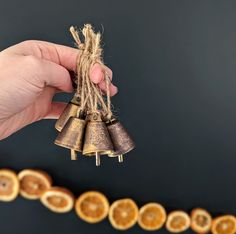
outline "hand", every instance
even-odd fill
[[[20,129],[29,124],[42,119],[57,119],[65,108],[66,103],[60,102],[52,102],[53,95],[58,92],[73,92],[70,75],[68,70],[75,71],[78,53],[77,49],[42,41],[26,41],[8,48],[0,53],[0,139],[5,138]],[[96,64],[91,68],[90,75],[92,82],[98,84],[102,90],[105,90],[104,73],[100,64]],[[110,89],[111,96],[117,93],[117,87],[111,84]],[[106,71],[112,79],[112,71],[106,67]]]

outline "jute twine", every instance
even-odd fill
[[[79,33],[73,26],[70,27],[70,31],[75,41],[79,51],[77,62],[77,86],[76,95],[80,100],[80,110],[89,112],[96,113],[101,112],[107,120],[111,119],[112,115],[111,107],[110,92],[110,86],[111,82],[109,77],[106,71],[105,66],[102,59],[101,36],[100,32],[95,33],[91,25],[87,23]],[[99,87],[91,81],[90,76],[90,71],[92,66],[97,63],[102,67],[104,74],[104,78],[106,85],[106,102]],[[80,38],[80,33],[83,35],[84,41],[83,39],[83,43]]]

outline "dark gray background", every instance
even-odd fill
[[[40,168],[49,172],[57,185],[68,187],[77,195],[86,190],[95,189],[104,192],[111,202],[116,199],[124,197],[131,197],[136,200],[139,206],[150,201],[161,202],[168,210],[177,209],[191,210],[191,208],[201,206],[206,208],[215,215],[223,213],[235,213],[236,207],[235,165],[236,161],[236,107],[236,1],[194,1],[186,0],[138,1],[78,0],[56,1],[8,0],[0,3],[0,50],[26,39],[38,39],[73,46],[73,41],[68,31],[71,24],[81,27],[85,23],[90,22],[99,30],[105,29],[103,34],[105,54],[105,62],[114,70],[114,83],[118,85],[120,92],[113,100],[121,120],[133,136],[137,145],[136,150],[128,154],[123,165],[118,164],[115,159],[102,158],[102,166],[96,169],[94,159],[82,157],[76,162],[70,161],[68,151],[54,145],[53,141],[57,134],[54,128],[55,121],[47,120],[36,123],[0,142],[0,167],[9,167],[18,171],[24,168]],[[60,215],[49,211],[36,201],[30,201],[19,198],[11,203],[0,203],[0,227],[4,234],[19,233],[99,233],[118,233],[105,221],[96,225],[91,225],[82,221],[72,212]],[[126,233],[144,233],[137,225]],[[70,95],[60,95],[56,99],[69,100]]]

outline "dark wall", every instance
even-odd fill
[[[38,39],[73,46],[73,41],[68,31],[70,25],[81,27],[87,22],[92,23],[99,30],[103,30],[105,61],[114,71],[114,83],[118,85],[120,91],[113,101],[121,120],[133,135],[137,145],[136,150],[128,154],[123,165],[118,164],[115,159],[102,158],[102,166],[97,168],[93,159],[81,157],[76,162],[70,161],[68,151],[54,145],[53,141],[57,134],[54,128],[54,120],[46,120],[33,124],[0,142],[0,167],[9,167],[18,171],[24,168],[40,168],[49,172],[57,185],[68,187],[77,195],[86,190],[95,189],[104,192],[111,202],[116,199],[124,197],[132,197],[140,205],[150,201],[161,202],[168,210],[183,209],[187,211],[196,206],[203,206],[215,215],[222,213],[236,213],[236,188],[235,184],[236,144],[236,28],[236,1],[202,0],[198,1],[168,0],[132,1],[80,0],[55,1],[9,0],[1,2],[0,13],[0,50],[26,39]],[[61,215],[50,212],[39,203],[19,198],[11,203],[0,203],[0,227],[4,234],[21,233],[71,233],[117,233],[106,221],[93,226],[80,220],[73,212]],[[137,225],[127,233],[144,233]],[[69,100],[71,95],[59,95],[57,100]]]

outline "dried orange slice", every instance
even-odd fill
[[[191,226],[192,230],[196,232],[197,233],[208,233],[210,231],[212,220],[212,218],[208,211],[204,210],[206,209],[198,208],[196,208],[192,210],[191,215]]]
[[[170,232],[174,233],[178,233],[182,232],[186,230],[190,227],[190,218],[188,214],[186,212],[182,211],[174,211],[170,213],[169,214],[167,218],[166,225],[166,229]]]
[[[20,194],[24,197],[28,199],[38,199],[46,190],[50,188],[52,184],[52,180],[51,178],[46,172],[38,170],[28,169],[24,169],[26,170],[22,170],[18,175],[18,176],[20,183]]]
[[[125,230],[131,228],[137,222],[138,218],[138,208],[136,204],[132,199],[127,198],[125,199],[121,199],[114,202],[113,203],[110,208],[109,213],[109,218],[111,225],[115,228],[119,230]]]
[[[95,191],[88,191],[79,196],[75,204],[75,210],[78,216],[83,220],[90,223],[96,223],[101,221],[108,215],[109,207],[109,203],[106,197],[102,193]]]
[[[68,189],[59,187],[52,187],[45,191],[40,198],[40,200],[44,206],[45,206],[50,210],[54,212],[61,213],[69,212],[73,207],[74,205],[74,196]]]
[[[214,219],[212,223],[211,232],[214,234],[232,234],[236,233],[236,218],[234,216],[230,215],[223,215],[225,216],[220,216]]]
[[[14,200],[17,196],[19,192],[19,182],[16,174],[14,171],[7,169],[1,169],[0,172],[0,201],[10,201]]]
[[[139,212],[138,223],[144,230],[157,230],[161,228],[164,224],[166,220],[166,212],[163,206],[157,203],[148,203],[140,208]]]

